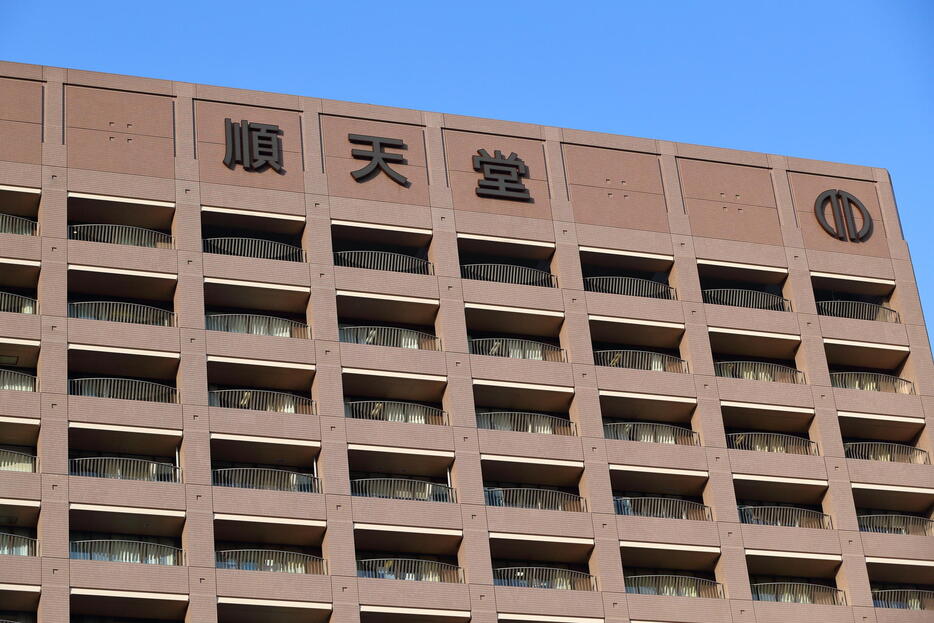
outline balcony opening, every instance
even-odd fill
[[[167,483],[181,483],[182,479],[179,456],[181,435],[129,432],[113,427],[73,422],[69,426],[68,446],[69,474],[75,476]]]
[[[204,287],[205,323],[206,330],[284,337],[310,338],[308,303],[310,289],[302,287],[273,287],[263,284],[252,285],[248,282],[232,282],[222,279],[205,278]]]
[[[700,521],[713,521],[710,506],[706,503],[708,477],[706,473],[673,469],[662,472],[638,466],[610,465],[610,476],[616,514],[629,517],[643,517]]]
[[[37,292],[40,268],[39,262],[23,260],[4,259],[0,258],[0,313],[11,313],[35,315],[39,313],[38,296]]]
[[[354,535],[357,577],[387,580],[400,580],[451,583],[465,583],[465,576],[459,560],[462,535],[460,530],[445,530],[437,529],[426,531],[416,528],[405,528],[400,530],[398,526],[383,526],[365,524],[355,526]]]
[[[580,495],[580,483],[584,464],[571,461],[553,461],[482,455],[481,462],[486,506],[573,512],[588,512],[585,498]]]
[[[811,278],[818,315],[894,323],[900,323],[899,313],[892,307],[892,301],[895,284],[892,280],[849,277],[842,275],[811,272]]]
[[[116,513],[105,510],[71,510],[69,527],[70,555],[71,560],[131,563],[170,566],[185,566],[182,538],[184,511],[170,511],[163,514],[153,514],[140,508],[137,512],[128,508]]]
[[[327,623],[330,619],[332,605],[312,602],[301,603],[292,601],[271,600],[266,603],[244,603],[245,600],[234,597],[226,597],[222,596],[217,598],[217,623],[254,623],[258,621],[265,623]]]
[[[219,487],[230,487],[301,493],[320,493],[322,489],[317,470],[317,459],[320,446],[318,442],[291,440],[287,443],[265,438],[218,433],[212,433],[210,442],[211,452],[212,484]]]
[[[207,368],[208,390],[208,404],[212,407],[282,413],[315,415],[315,404],[311,397],[311,392],[315,366],[309,364],[248,360],[208,355]]]
[[[36,370],[38,362],[40,347],[39,340],[24,340],[8,338],[0,338],[0,391],[24,391],[35,392],[39,390]]]
[[[588,539],[578,539],[587,542],[570,542],[544,537],[534,540],[527,539],[525,535],[495,533],[490,535],[489,544],[493,570],[493,582],[495,586],[567,590],[597,591],[596,579],[591,573],[590,560],[594,543]]]
[[[0,471],[6,471],[26,473],[36,473],[38,469],[37,447],[39,428],[39,419],[25,418],[7,417],[9,418],[0,418]]]
[[[4,610],[0,610],[0,623],[36,623],[37,620],[35,611],[10,610],[4,609],[8,606],[3,605]]]
[[[894,416],[876,416],[869,414],[853,414],[842,411],[839,415],[839,422],[846,458],[925,465],[931,464],[928,450],[929,442],[925,433],[924,421],[920,419]]]
[[[824,338],[824,344],[832,386],[836,388],[914,395],[915,391],[912,376],[908,346],[876,344]]]
[[[817,430],[814,421],[814,410],[810,408],[787,407],[783,406],[720,401],[728,448],[739,450],[818,456],[819,450],[817,442],[811,439],[812,431],[816,436]]]
[[[620,295],[673,300],[677,299],[676,290],[669,285],[674,262],[673,256],[582,247],[580,247],[580,258],[585,290],[590,291]]]
[[[837,579],[841,561],[837,556],[830,559],[810,556],[803,554],[799,556],[787,556],[751,555],[747,553],[746,560],[753,600],[760,601],[806,604],[835,605],[843,606],[847,604],[844,592],[838,588]]]
[[[157,593],[133,594],[127,597],[107,594],[93,589],[77,589],[72,592],[70,599],[71,623],[164,623],[185,621],[188,600],[173,599],[176,595],[169,594],[162,598],[157,597]]]
[[[327,575],[327,566],[322,554],[322,544],[325,528],[324,522],[314,524],[281,522],[267,523],[258,518],[254,522],[236,515],[235,519],[228,515],[223,519],[215,518],[214,525],[216,568],[220,570],[255,571],[300,574]]]
[[[384,295],[377,295],[354,292],[337,291],[337,306],[340,341],[346,343],[424,350],[441,350],[441,340],[436,334],[435,325],[439,304],[438,300]]]
[[[444,407],[446,379],[443,377],[353,369],[342,373],[345,418],[420,424],[449,425],[448,415]]]
[[[801,341],[799,336],[795,335],[710,327],[709,336],[716,376],[726,378],[785,383],[802,384],[806,382],[804,372],[799,369],[805,360],[799,348]]]
[[[331,232],[335,266],[428,275],[434,274],[433,265],[429,260],[429,249],[432,238],[431,230],[360,223],[345,221],[332,221]]]
[[[827,482],[815,480],[811,483],[793,479],[762,477],[753,477],[735,473],[733,481],[740,523],[755,525],[833,530],[833,524],[829,513],[831,501],[826,497]]]
[[[448,503],[456,503],[457,499],[451,476],[451,468],[454,458],[453,453],[438,451],[421,451],[350,444],[348,449],[351,495],[361,497]]]
[[[930,566],[913,565],[907,560],[900,564],[867,560],[867,566],[874,607],[920,611],[934,611],[934,572]]]
[[[23,187],[7,186],[0,186],[0,234],[8,234],[34,236],[38,235],[38,211],[41,195],[40,189]]]
[[[37,526],[39,511],[39,503],[35,501],[34,506],[18,503],[14,500],[1,500],[0,505],[0,556],[24,556],[35,557],[39,555],[39,543],[37,539]]]
[[[879,485],[860,484],[854,483],[852,491],[856,510],[859,531],[884,534],[926,536],[934,536],[934,495],[921,491],[906,491],[901,488],[889,488]]]
[[[68,316],[72,318],[171,327],[177,326],[174,303],[177,280],[175,275],[158,276],[158,274],[135,271],[112,271],[102,272],[91,267],[80,267],[70,266],[68,272]]]
[[[688,362],[682,358],[682,349],[684,338],[684,326],[678,323],[658,322],[590,315],[589,319],[593,350],[594,361],[595,365],[639,370],[681,373],[688,373],[689,369]]]
[[[360,605],[360,623],[469,623],[471,619],[470,611],[464,611],[448,609],[400,608],[390,606],[368,605]],[[498,620],[505,620],[500,613]]]
[[[474,303],[466,303],[465,313],[469,347],[471,354],[479,355],[561,362],[566,361],[565,351],[560,347],[560,337],[564,316],[563,312],[515,308]]]
[[[571,418],[571,410],[573,391],[550,391],[547,387],[523,386],[512,383],[507,386],[492,381],[474,380],[473,388],[477,427],[482,429],[568,436],[578,435],[576,423]]]
[[[178,396],[176,387],[179,359],[178,353],[164,353],[160,351],[142,351],[69,344],[68,355],[68,393],[73,396],[169,403],[178,403]]]
[[[68,224],[68,237],[72,240],[165,249],[174,249],[173,225],[175,206],[170,202],[154,201],[76,193],[69,192],[67,202]]]
[[[650,543],[621,542],[620,546],[626,592],[641,595],[656,595],[701,598],[723,599],[725,596],[722,584],[717,581],[717,569],[719,561],[720,551],[718,547],[691,546],[685,545],[680,549],[663,549],[652,547]]]
[[[692,423],[697,401],[692,398],[669,397],[600,390],[600,405],[605,438],[614,440],[696,446],[700,445],[699,435],[694,431]]]
[[[707,304],[741,307],[784,312],[792,311],[791,301],[785,295],[787,270],[783,268],[739,264],[709,260],[698,260],[698,270],[703,300]]]
[[[305,226],[305,216],[268,213],[204,206],[201,213],[201,229],[204,253],[296,262],[306,262],[306,254],[302,246],[302,236]]]
[[[555,246],[554,243],[516,240],[469,234],[458,234],[458,250],[461,269],[461,277],[465,279],[541,287],[557,288],[557,277],[553,274],[552,263]]]

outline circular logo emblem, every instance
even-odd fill
[[[840,240],[849,240],[855,242],[862,242],[868,240],[873,232],[873,221],[868,211],[858,198],[843,190],[832,189],[822,192],[815,201],[814,210],[817,221],[828,234]],[[828,221],[827,214],[828,207],[832,214],[833,222]],[[860,225],[858,227],[855,212],[859,212]]]

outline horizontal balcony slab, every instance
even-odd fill
[[[691,520],[617,515],[617,532],[628,541],[652,543],[663,543],[708,546],[720,546],[720,539],[717,522],[711,521],[697,521]],[[662,551],[659,558],[663,557]]]
[[[331,602],[331,578],[325,575],[235,570],[231,569],[216,569],[216,576],[217,595],[244,598],[292,601]]]
[[[876,623],[927,623],[930,619],[930,610],[915,610],[891,608],[874,608],[873,613],[875,617]]]
[[[0,415],[19,417],[29,417],[38,418],[40,413],[41,394],[39,392],[0,390]]]
[[[495,305],[503,305],[507,300],[510,307],[559,311],[564,311],[564,302],[562,292],[559,288],[553,288],[467,279],[461,279],[461,285],[465,302]]]
[[[726,599],[702,598],[670,596],[629,594],[626,599],[631,620],[646,621],[690,621],[694,623],[720,623],[731,620],[730,602]]]
[[[720,399],[726,401],[748,402],[813,408],[814,404],[811,385],[801,384],[717,377],[717,382]]]
[[[606,293],[589,291],[585,293],[588,314],[593,315],[676,323],[685,323],[683,308],[681,301],[646,297],[628,296]]]
[[[31,236],[0,233],[0,256],[7,258],[11,258],[37,261],[41,261],[42,251],[41,251],[42,239],[38,236]]]
[[[431,450],[454,451],[454,446],[451,429],[449,426],[375,420],[368,420],[353,418],[345,418],[346,439],[348,443],[381,446],[389,448],[414,448]]]
[[[821,336],[827,338],[865,342],[876,344],[908,346],[909,342],[906,326],[898,323],[856,319],[819,315]]]
[[[487,454],[578,461],[584,460],[580,438],[575,436],[545,434],[496,430],[478,429],[478,435],[480,452]]]
[[[603,618],[604,612],[601,592],[590,591],[496,586],[494,590],[497,610],[501,612],[548,616],[569,616]]]
[[[351,504],[353,520],[358,523],[377,524],[390,522],[395,525],[459,530],[463,528],[463,524],[460,505],[451,503],[415,500],[403,500],[358,496],[353,496]]]
[[[871,532],[860,532],[860,538],[864,555],[871,557],[894,558],[934,561],[934,539],[928,536],[877,533]]]
[[[41,478],[40,474],[36,473],[5,471],[0,471],[0,498],[6,498],[18,500],[39,500],[41,497]]]
[[[188,578],[188,569],[184,566],[175,566],[148,564],[79,560],[69,560],[69,582],[72,587],[109,590],[187,594],[189,589]]]
[[[307,339],[301,338],[260,335],[219,331],[205,331],[206,353],[210,355],[243,358],[274,362],[311,364],[315,364],[315,352],[314,343]]]
[[[841,554],[839,535],[835,530],[827,530],[815,528],[793,527],[741,524],[744,545],[747,549],[772,550],[779,552],[793,551],[797,553],[834,554]]]
[[[326,517],[326,507],[324,494],[316,493],[277,491],[239,487],[215,486],[212,488],[213,512],[224,514],[245,514],[273,518],[317,519],[323,521]]]
[[[68,485],[69,501],[75,503],[117,506],[182,510],[186,508],[185,487],[180,483],[166,483],[110,478],[95,478],[80,476],[70,476]]]
[[[787,623],[791,621],[820,621],[824,623],[850,623],[853,619],[853,614],[850,608],[832,605],[788,603],[753,601],[756,620],[757,623]]]
[[[470,597],[468,584],[419,581],[365,578],[357,578],[357,585],[360,604],[418,608],[461,610],[470,610]]]
[[[704,307],[706,322],[708,326],[772,333],[781,333],[791,335],[798,335],[800,331],[797,314],[785,312],[742,307],[709,304]]]
[[[729,449],[728,453],[731,467],[734,472],[746,474],[757,474],[795,478],[826,479],[827,475],[824,458],[820,456],[775,453]]]
[[[0,312],[0,325],[3,337],[22,339],[37,340],[41,338],[41,317],[36,314],[27,314],[7,312]]]
[[[439,299],[438,281],[437,277],[430,275],[415,274],[383,270],[373,270],[340,266],[334,266],[334,281],[336,289],[346,291],[382,294],[397,296],[402,293],[409,297],[414,297],[434,299]]]
[[[694,378],[691,374],[618,368],[605,366],[595,366],[599,389],[615,391],[630,392],[635,389],[640,393],[668,396],[695,397],[696,393]]]
[[[68,318],[68,335],[71,343],[128,348],[139,348],[142,344],[148,350],[179,352],[180,348],[179,330],[174,327],[167,327],[121,322],[112,322],[99,320]]]
[[[518,383],[525,383],[566,387],[573,385],[573,371],[571,365],[567,363],[505,357],[498,357],[479,355],[470,355],[470,363],[474,378],[489,379]]]
[[[204,276],[232,280],[310,287],[310,279],[309,264],[302,262],[294,262],[254,258],[220,254],[204,253],[202,257]]]
[[[887,392],[839,388],[832,388],[836,408],[841,411],[923,417],[923,410],[920,396]]]
[[[345,367],[375,370],[384,370],[420,374],[429,374],[433,375],[444,374],[446,369],[446,356],[444,352],[438,351],[347,343],[340,343],[341,363]]]
[[[155,428],[182,429],[182,405],[175,404],[80,396],[68,396],[68,416],[71,421]]]
[[[931,488],[934,481],[934,465],[930,465],[851,459],[846,459],[850,482],[869,483],[907,487],[922,487]]]
[[[121,269],[174,274],[178,272],[178,264],[177,251],[173,249],[152,248],[129,245],[100,243],[74,240],[68,240],[68,262],[73,264]]]
[[[695,470],[707,470],[708,464],[706,453],[703,447],[682,445],[615,440],[609,439],[605,442],[608,462],[615,465],[656,467],[670,469]]]
[[[42,558],[35,556],[14,556],[0,555],[0,584],[37,585],[41,585],[42,569]],[[1,597],[0,603],[3,603]]]
[[[487,529],[491,532],[498,532],[512,534],[535,535],[551,537],[594,538],[592,518],[589,513],[568,511],[486,506]],[[532,541],[525,544],[530,548],[541,549],[549,544]]]
[[[321,440],[320,420],[317,415],[263,411],[244,409],[209,407],[212,432],[228,434],[303,440]]]

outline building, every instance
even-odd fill
[[[934,609],[934,468],[931,464],[934,373],[918,293],[886,170],[548,127],[2,62],[0,94],[0,619],[49,623],[117,621],[408,623],[841,622],[920,622]]]

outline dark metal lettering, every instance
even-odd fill
[[[260,172],[270,167],[281,175],[285,173],[283,165],[281,138],[283,131],[276,125],[253,123],[243,120],[238,123],[232,122],[230,118],[225,118],[225,124],[226,154],[223,162],[228,168],[234,169],[238,163],[243,166],[244,170]]]
[[[352,171],[351,174],[356,181],[360,183],[366,182],[374,177],[381,171],[398,184],[407,188],[412,185],[406,177],[391,167],[390,163],[408,165],[407,159],[401,154],[386,152],[385,147],[406,150],[408,146],[400,139],[387,138],[354,134],[348,134],[348,139],[352,144],[371,145],[371,150],[357,149],[352,149],[351,154],[354,159],[369,160],[368,164],[360,169]]]
[[[533,201],[528,190],[522,182],[522,178],[528,177],[529,172],[525,162],[513,152],[508,157],[504,157],[502,151],[496,149],[493,157],[484,149],[479,149],[478,154],[472,157],[474,170],[483,174],[483,179],[479,180],[476,192],[477,196],[492,198],[531,202]]]

